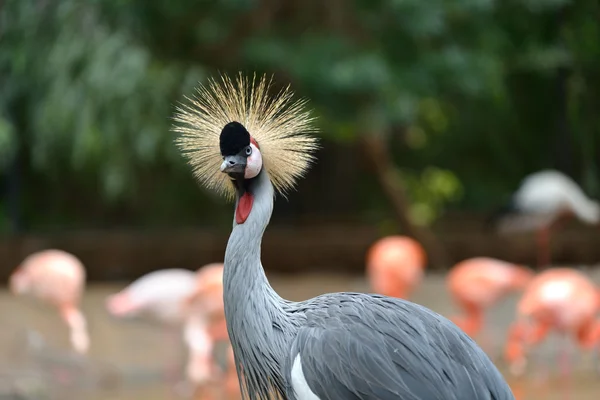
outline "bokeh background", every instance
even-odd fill
[[[174,109],[201,82],[221,72],[268,73],[279,88],[290,83],[297,95],[308,99],[317,116],[322,140],[317,163],[287,199],[279,198],[263,245],[263,264],[276,283],[296,300],[326,291],[363,288],[365,250],[380,236],[399,233],[417,238],[427,250],[432,281],[456,262],[469,257],[490,256],[533,266],[536,259],[535,238],[530,234],[503,236],[484,229],[485,218],[506,201],[526,174],[553,167],[573,177],[591,197],[600,198],[600,5],[596,0],[355,0],[351,1],[203,0],[0,0],[0,254],[2,283],[29,252],[56,247],[76,254],[86,266],[92,300],[86,300],[90,310],[102,306],[100,292],[157,269],[176,267],[194,270],[207,263],[221,261],[231,225],[232,206],[198,185],[174,144],[175,133],[171,131]],[[561,265],[594,267],[600,260],[600,232],[574,220],[553,237],[553,261]],[[0,327],[19,328],[33,322],[17,320],[26,310],[7,293],[2,298]],[[124,350],[103,338],[106,347],[94,354],[114,358]],[[447,304],[432,288],[423,304]],[[99,310],[94,327],[111,323]],[[142,351],[124,358],[143,364]],[[111,327],[103,327],[101,337],[106,338]],[[137,336],[148,330],[136,327]],[[507,306],[506,320],[514,310]]]

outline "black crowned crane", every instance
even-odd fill
[[[296,180],[304,174],[313,159],[312,153],[317,147],[312,115],[304,109],[305,100],[293,101],[289,87],[273,97],[267,96],[270,82],[263,77],[255,86],[255,78],[250,82],[240,74],[234,82],[225,76],[219,83],[212,79],[208,86],[200,86],[197,97],[177,110],[175,131],[182,134],[176,141],[193,167],[196,176],[204,185],[235,199],[233,228],[226,248],[224,266],[224,299],[226,319],[243,396],[247,399],[266,399],[275,397],[302,400],[374,399],[451,400],[503,400],[514,399],[511,389],[485,353],[453,323],[433,311],[408,301],[374,294],[354,293],[330,293],[300,302],[282,299],[269,284],[261,263],[261,241],[272,214],[275,191],[283,192],[293,188]]]
[[[559,220],[574,217],[587,224],[598,224],[600,220],[600,205],[596,201],[589,199],[583,191],[571,178],[556,170],[543,170],[531,174],[525,177],[516,192],[512,194],[510,200],[488,221],[498,228],[501,233],[505,234],[522,231],[537,231],[538,261],[538,267],[544,267],[550,264],[550,230]]]

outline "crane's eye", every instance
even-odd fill
[[[249,145],[247,148],[246,146],[245,153],[248,157],[249,156],[252,154],[252,149]]]

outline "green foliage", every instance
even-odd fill
[[[447,202],[455,202],[461,199],[463,190],[461,183],[453,172],[433,167],[427,167],[419,175],[413,172],[405,171],[402,176],[411,194],[411,206],[409,211],[409,215],[416,224],[423,225],[429,225],[435,221],[442,213]]]
[[[204,78],[203,68],[189,67],[176,62],[164,62],[154,57],[147,48],[137,43],[125,33],[108,29],[93,2],[66,1],[56,2],[8,1],[3,12],[8,27],[3,33],[3,44],[0,59],[4,85],[1,96],[6,115],[10,109],[20,108],[5,125],[14,126],[30,154],[32,167],[49,175],[59,175],[66,170],[79,171],[88,179],[98,180],[107,199],[116,199],[134,190],[139,170],[167,159],[173,162],[179,155],[174,151],[169,131],[172,104],[182,91],[190,91],[197,81]],[[0,140],[11,133],[6,129],[0,130]]]
[[[254,0],[200,1],[135,0],[83,1],[6,0],[0,7],[0,158],[9,162],[18,150],[27,163],[26,174],[55,182],[69,180],[78,190],[133,211],[147,202],[149,181],[158,184],[151,198],[161,198],[147,208],[148,215],[197,189],[170,182],[184,182],[189,175],[172,143],[173,135],[169,130],[174,105],[216,69],[233,72],[239,70],[275,73],[278,83],[292,82],[298,94],[309,98],[317,113],[324,136],[340,142],[354,142],[362,135],[377,132],[386,134],[395,159],[407,183],[415,221],[430,224],[448,206],[486,208],[510,191],[526,173],[552,166],[552,154],[559,151],[561,100],[557,90],[560,69],[567,69],[566,100],[567,124],[574,153],[569,155],[587,190],[599,196],[600,92],[599,2],[591,0],[572,2],[565,0],[379,0],[278,2]],[[31,184],[24,189],[32,196],[37,188]]]
[[[0,159],[3,167],[4,167],[13,160],[14,155],[16,148],[16,139],[14,127],[10,121],[4,118],[0,117]]]

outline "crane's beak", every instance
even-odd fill
[[[231,155],[229,156],[225,156],[220,168],[221,172],[227,173],[231,175],[232,174],[244,174],[246,166],[246,157],[239,155]]]

